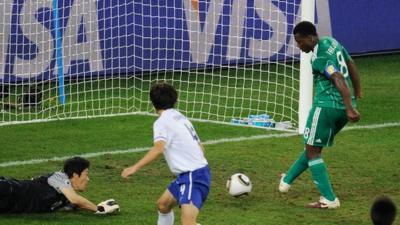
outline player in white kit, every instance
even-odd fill
[[[175,174],[177,178],[173,180],[165,191],[157,201],[157,205],[159,213],[158,221],[157,225],[174,225],[174,217],[173,208],[177,203],[181,208],[181,219],[182,225],[196,225],[196,221],[199,211],[207,197],[210,187],[211,176],[207,161],[204,156],[204,149],[197,134],[190,121],[182,114],[173,108],[177,101],[178,95],[173,86],[165,83],[160,83],[152,86],[150,93],[150,98],[159,117],[155,122],[153,126],[154,136],[154,145],[145,156],[134,165],[123,170],[121,177],[126,178],[135,173],[141,168],[156,159],[159,155],[163,153],[171,172]]]

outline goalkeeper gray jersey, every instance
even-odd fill
[[[70,181],[68,177],[65,173],[61,172],[54,172],[47,180],[48,184],[55,189],[58,193],[63,193],[60,191],[64,188],[72,188]]]
[[[61,192],[61,189],[65,188],[72,187],[68,178],[67,175],[61,172],[56,172],[51,174],[31,179],[32,180],[20,180],[4,178],[0,180],[3,188],[0,197],[0,201],[5,198],[8,203],[6,208],[0,208],[0,212],[13,213],[52,212],[65,206],[70,203]]]

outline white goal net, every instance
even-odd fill
[[[172,83],[180,93],[177,108],[190,118],[225,123],[247,118],[251,115],[267,115],[276,122],[290,122],[295,128],[298,123],[299,89],[299,51],[295,48],[292,33],[294,24],[300,21],[300,0],[265,0],[243,1],[206,0],[136,1],[117,0],[113,1],[89,0],[70,1],[52,0],[27,0],[23,1],[1,0],[0,8],[0,125],[15,123],[142,113],[152,113],[153,109],[148,97],[150,86],[158,81]]]

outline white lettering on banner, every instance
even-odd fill
[[[206,63],[208,59],[214,41],[216,30],[224,5],[222,0],[211,1],[209,4],[207,15],[203,30],[201,28],[197,13],[193,8],[190,0],[185,0],[184,3],[188,27],[189,29],[190,50],[192,57],[192,62],[201,63]],[[284,42],[279,42],[279,40],[285,40],[287,27],[286,16],[273,4],[264,0],[255,0],[254,3],[256,11],[263,20],[268,22],[271,27],[272,37],[268,40],[261,40],[251,39],[250,42],[249,56],[256,58],[267,58],[275,54],[283,46]],[[229,35],[227,55],[227,59],[236,59],[240,58],[240,53],[243,48],[242,43],[242,39],[244,35],[244,26],[247,7],[243,3],[244,1],[235,0],[233,3],[229,27]]]
[[[232,14],[230,19],[229,34],[229,40],[228,44],[227,55],[226,56],[227,60],[232,60],[239,59],[240,57],[241,52],[242,48],[242,42],[244,34],[244,27],[245,19],[247,8],[245,7],[244,6],[242,1],[237,0],[232,2]]]
[[[68,73],[72,60],[89,60],[90,71],[98,71],[103,70],[102,58],[98,30],[98,22],[96,0],[82,0],[73,2],[63,37],[63,51],[64,73]],[[49,66],[54,55],[55,43],[50,31],[39,22],[35,17],[40,9],[47,8],[52,12],[52,0],[45,0],[41,1],[31,0],[26,0],[20,14],[20,26],[24,36],[28,38],[36,47],[35,56],[28,59],[23,59],[16,57],[13,74],[19,77],[26,78],[33,77],[45,71]],[[0,67],[2,75],[4,71],[5,57],[7,48],[3,47],[8,43],[8,38],[10,34],[10,21],[0,22],[1,26],[6,26],[0,40],[3,40],[0,46],[1,62]],[[81,43],[77,43],[78,39],[78,34],[81,23],[83,24],[85,33],[85,42]],[[0,6],[5,5],[0,10],[8,10],[11,15],[12,0],[7,0],[10,2],[0,4]],[[5,17],[6,20],[11,18]]]
[[[332,36],[331,21],[329,4],[329,0],[318,0],[320,1],[316,1],[316,5],[318,20],[316,26],[318,33],[321,36]]]
[[[35,44],[36,48],[35,55],[37,56],[27,59],[22,59],[19,57],[15,57],[14,72],[18,77],[28,78],[32,76],[36,76],[44,71],[50,64],[53,54],[54,45],[52,37],[51,32],[47,29],[40,23],[35,18],[37,11],[41,8],[52,8],[52,1],[50,0],[36,1],[38,0],[26,0],[21,11],[20,18],[21,16],[20,25],[21,29],[25,37]]]
[[[320,0],[316,1],[316,6],[317,14],[316,12],[317,21],[316,26],[319,36],[332,36],[331,22],[330,15],[329,0]],[[293,56],[299,54],[300,54],[300,50],[295,46],[297,46],[294,42],[294,36],[290,33],[291,36],[288,47],[287,52],[289,56]],[[295,24],[299,23],[301,20],[301,7],[299,7],[298,12],[298,14],[296,18]]]
[[[199,20],[198,12],[192,8],[191,0],[185,0],[184,4],[189,32],[190,50],[192,58],[192,62],[199,63],[206,63],[211,52],[212,46],[214,43],[215,35],[219,20],[223,10],[224,5],[222,0],[211,1],[206,14],[206,19],[203,30],[201,28],[201,23]],[[250,39],[248,54],[251,57],[260,59],[264,58],[268,58],[274,55],[286,44],[287,30],[287,17],[272,1],[260,0],[254,0],[254,6],[256,11],[263,21],[267,23],[271,28],[271,36],[268,40]],[[232,60],[239,59],[244,46],[242,41],[244,36],[244,30],[247,8],[241,0],[234,0],[232,3],[232,8],[229,27],[229,36],[226,56],[227,60]],[[329,4],[328,0],[321,0],[316,3],[317,14],[318,18],[317,29],[321,36],[327,35],[332,36]],[[291,36],[288,47],[286,50],[287,55],[292,56],[299,54],[299,51],[294,43],[293,34],[288,34]],[[300,15],[301,9],[299,8],[295,23],[300,22]]]
[[[263,0],[255,0],[254,2],[255,6],[254,6],[257,13],[261,18],[264,21],[271,27],[270,30],[272,37],[267,40],[261,40],[251,39],[250,42],[249,53],[248,53],[250,57],[259,58],[259,59],[268,58],[277,53],[282,47],[285,42],[287,35],[287,18],[280,9],[270,2]]]
[[[5,64],[7,48],[8,40],[10,34],[11,28],[12,5],[13,0],[3,0],[0,4],[0,57],[0,79],[3,79],[5,71]]]
[[[67,25],[63,37],[64,73],[68,73],[72,60],[89,60],[90,68],[91,72],[103,70],[102,58],[100,46],[100,42],[98,32],[98,18],[97,13],[96,0],[82,0],[78,1],[74,1],[74,5],[72,7]],[[86,37],[86,42],[82,43],[77,43],[78,37],[78,32],[82,20]]]
[[[295,46],[293,35],[287,33],[288,28],[286,15],[275,5],[273,0],[254,0],[254,9],[263,22],[267,23],[270,28],[270,37],[266,40],[255,38],[248,38],[249,46],[246,50],[245,36],[247,7],[247,1],[239,0],[232,0],[230,4],[224,4],[225,0],[218,0],[208,1],[208,10],[205,17],[204,25],[200,22],[199,11],[194,8],[191,0],[183,0],[184,11],[186,18],[190,45],[191,61],[199,64],[207,63],[213,46],[215,42],[216,34],[225,7],[230,7],[230,13],[229,24],[223,22],[223,30],[229,29],[229,37],[224,37],[223,44],[226,49],[226,60],[238,60],[242,54],[246,52],[245,57],[252,57],[258,59],[264,59],[273,56],[284,46],[289,34],[290,38],[289,45],[286,51],[289,56],[297,55],[299,51]],[[99,36],[97,0],[81,0],[79,1],[71,1],[70,11],[66,14],[66,24],[64,29],[62,46],[63,53],[64,73],[70,73],[72,61],[88,61],[91,72],[104,70]],[[36,76],[47,70],[54,59],[55,43],[52,32],[39,21],[37,17],[39,10],[49,10],[52,14],[52,0],[25,0],[20,12],[18,22],[23,34],[29,41],[29,48],[21,48],[25,54],[33,54],[29,57],[11,56],[15,57],[12,74],[19,77],[27,78]],[[4,77],[9,40],[12,28],[12,16],[13,0],[1,0],[0,7],[0,23],[0,68],[0,79]],[[318,19],[317,28],[320,35],[331,35],[329,0],[318,0],[316,6]],[[78,41],[80,25],[84,27],[84,41]],[[300,16],[296,16],[295,23],[299,22]],[[222,30],[221,37],[226,33]],[[34,52],[28,53],[28,49]],[[298,9],[298,14],[302,11]],[[264,32],[259,30],[255,32]]]
[[[188,29],[190,46],[190,50],[192,58],[192,62],[200,63],[206,63],[208,59],[212,46],[214,42],[215,34],[218,23],[224,4],[224,0],[214,0],[210,2],[209,9],[204,24],[203,31],[201,28],[201,24],[199,20],[198,12],[193,7],[191,0],[183,0],[185,9],[186,19]]]

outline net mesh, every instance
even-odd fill
[[[54,8],[54,0],[31,0],[19,1],[5,0],[0,3],[0,124],[74,118],[82,118],[140,113],[151,113],[153,109],[148,97],[150,86],[157,82],[167,82],[175,86],[179,93],[177,108],[190,118],[225,123],[230,123],[233,118],[244,118],[250,115],[267,114],[276,121],[289,121],[296,125],[298,112],[299,81],[298,56],[291,33],[294,23],[299,21],[298,14],[300,1],[267,1],[263,0],[245,1],[204,0],[162,1],[126,1],[121,0],[107,1],[90,0],[72,1],[58,1],[58,8]],[[60,30],[60,42],[56,42],[57,22]],[[64,96],[66,100],[63,105],[59,96]],[[57,52],[62,52],[62,57],[57,58]],[[64,85],[60,81],[60,74],[64,80]],[[55,17],[55,9],[59,17]]]

